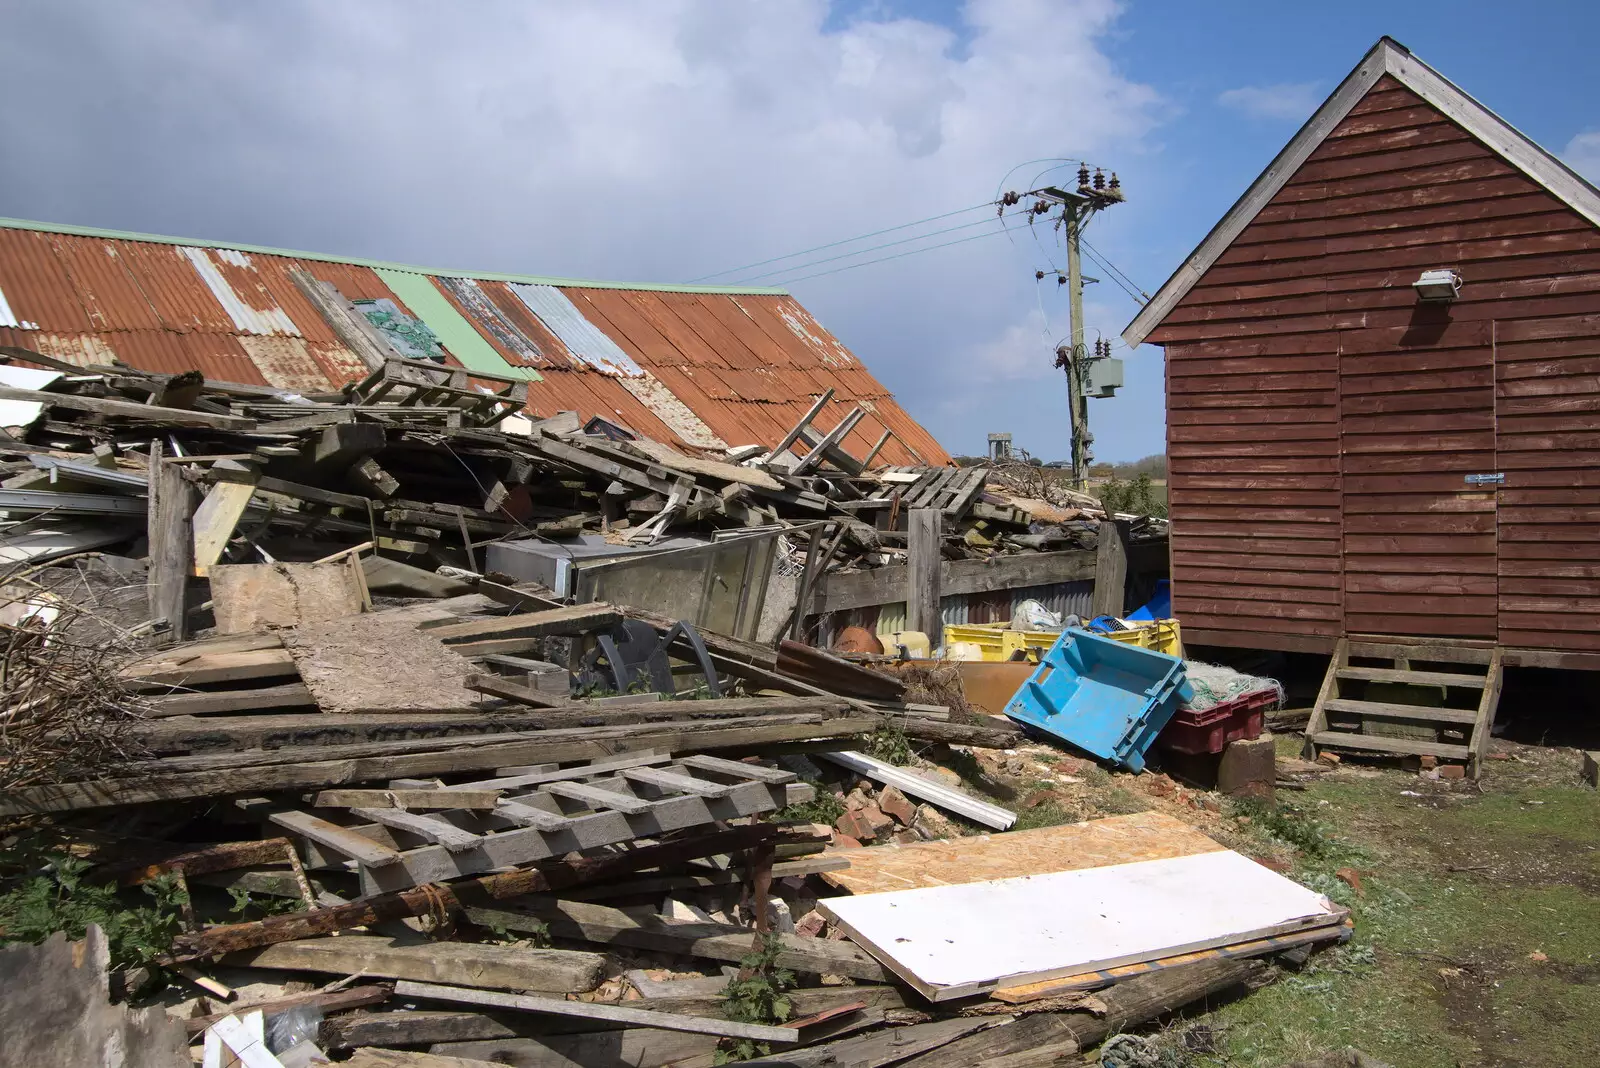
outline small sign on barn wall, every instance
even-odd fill
[[[1470,485],[1502,485],[1505,481],[1505,473],[1494,473],[1490,474],[1467,474],[1464,481]]]

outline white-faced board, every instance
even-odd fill
[[[818,906],[888,967],[934,1001],[981,994],[1000,987],[1120,966],[1338,922],[1344,915],[1324,897],[1235,852],[1223,850],[1194,855],[972,883],[825,899]]]

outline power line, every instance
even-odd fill
[[[775,284],[785,286],[798,282],[878,263],[885,262],[924,252],[977,240],[1002,233],[1009,233],[1013,228],[1002,224],[999,229],[930,246],[908,250],[900,253],[858,263],[848,264],[840,267],[795,278],[781,279]]]
[[[991,223],[993,219],[987,218],[921,234],[912,237],[884,243],[850,252],[807,262],[738,280],[741,284],[753,282],[779,275],[807,269],[814,266],[862,255],[883,249],[923,240],[927,238]]]
[[[937,221],[982,208],[993,208],[994,201],[987,202],[840,240],[792,253],[713,273],[690,280],[695,283],[717,278],[773,263],[848,244],[930,222]]]
[[[1143,301],[1136,290],[1132,288],[1120,278],[1112,267],[1091,251],[1086,246],[1083,251],[1087,257],[1104,271],[1113,283],[1134,301],[1142,305]]]
[[[1119,277],[1128,285],[1138,294],[1129,293],[1134,299],[1142,304],[1148,302],[1151,298],[1128,274],[1113,264],[1102,254],[1084,239],[1083,244],[1108,271]]]

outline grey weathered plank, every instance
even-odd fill
[[[634,839],[775,810],[791,802],[787,787],[758,782],[746,782],[722,799],[683,795],[649,802],[643,812],[602,811],[572,817],[566,826],[549,831],[535,827],[517,827],[498,811],[484,818],[484,829],[498,832],[485,835],[478,847],[453,853],[441,846],[427,846],[401,853],[398,863],[363,870],[363,890],[370,893],[397,889],[530,862]]]
[[[670,770],[645,767],[623,769],[620,773],[623,778],[675,792],[694,794],[705,797],[725,797],[735,789],[731,784],[715,783]]]
[[[400,861],[402,855],[398,851],[365,837],[357,832],[299,811],[266,809],[264,813],[269,821],[334,851],[375,867],[391,866]],[[264,806],[266,802],[242,804],[248,809]]]
[[[1477,714],[1475,709],[1456,709],[1394,703],[1337,698],[1328,701],[1325,706],[1327,711],[1395,719],[1471,724],[1475,721]]]
[[[677,762],[683,766],[776,785],[796,782],[799,778],[795,773],[780,769],[703,754],[696,754],[680,758]]]
[[[766,1042],[795,1042],[799,1032],[792,1028],[642,1010],[595,1002],[580,1002],[457,988],[402,980],[396,984],[396,995],[556,1015],[693,1033],[743,1038]]]
[[[661,951],[718,960],[736,962],[751,952],[752,931],[736,925],[712,923],[670,923],[657,917],[645,917],[582,901],[541,902],[525,911],[467,908],[468,917],[477,923],[502,926],[509,930],[547,928],[553,937]],[[777,962],[781,966],[808,973],[833,974],[880,982],[891,978],[881,965],[864,950],[848,942],[779,933],[781,948]]]
[[[292,941],[226,956],[224,962],[234,965],[441,982],[467,986],[572,993],[591,991],[605,978],[606,964],[602,954],[566,950],[538,949],[480,943],[436,941],[407,945],[385,937],[344,934],[338,937]]]
[[[482,844],[483,836],[466,831],[436,816],[425,815],[392,808],[358,808],[353,810],[354,814],[375,823],[409,832],[420,836],[453,852],[476,848]]]

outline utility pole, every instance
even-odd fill
[[[1090,359],[1084,340],[1083,303],[1083,282],[1080,245],[1082,230],[1097,211],[1125,200],[1117,175],[1113,172],[1108,183],[1102,171],[1096,168],[1092,178],[1085,163],[1078,170],[1078,188],[1071,192],[1055,187],[1047,187],[1033,194],[1041,201],[1062,206],[1061,222],[1067,247],[1068,274],[1067,279],[1071,321],[1070,350],[1058,348],[1056,365],[1066,371],[1069,387],[1069,409],[1072,426],[1071,457],[1074,486],[1080,490],[1085,488],[1089,456],[1088,447],[1092,439],[1088,429],[1087,382]]]

